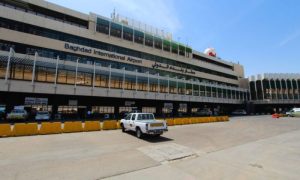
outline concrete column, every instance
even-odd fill
[[[122,89],[124,92],[125,86],[125,66],[123,69],[123,74],[122,85]]]
[[[35,52],[34,61],[33,67],[32,78],[32,86],[34,83],[35,78],[36,66],[36,62],[38,54],[39,53]]]
[[[121,38],[123,41],[124,37],[123,24],[120,26],[122,27],[121,34]]]
[[[135,71],[136,80],[135,78],[135,89],[137,92],[138,88],[138,82],[137,69]]]
[[[224,89],[222,88],[221,87],[222,92],[221,96],[222,94],[221,98],[224,99]]]
[[[270,78],[268,81],[269,83],[269,89],[270,95],[270,99],[273,99],[272,94],[273,96],[271,84]]]
[[[198,96],[201,96],[201,90],[200,92],[201,87],[199,81],[198,84],[198,90],[199,88],[198,92],[199,92]]]
[[[263,101],[264,99],[264,91],[265,93],[263,85],[263,80],[260,80],[261,84],[262,94]]]
[[[9,52],[7,64],[5,78],[5,82],[7,82],[8,78],[10,71],[9,73],[11,58],[14,51],[13,48],[12,49],[11,47]]]
[[[281,80],[279,80],[280,84],[280,92],[281,90],[280,94],[282,99],[283,99],[282,88],[282,84]]]
[[[252,98],[251,91],[250,83],[249,81],[249,86],[248,90],[249,94],[249,99],[251,102]]]
[[[295,100],[295,90],[293,82],[293,78],[291,81],[291,85],[293,94],[293,100]]]
[[[274,80],[275,87],[276,93],[276,98],[278,101],[278,92],[276,80]]]
[[[57,83],[58,69],[59,55],[58,57],[57,55],[56,65],[55,78],[55,82],[54,80],[55,87]]]
[[[255,92],[256,100],[258,100],[257,88],[256,83],[256,79],[254,82],[255,88]]]
[[[147,86],[148,92],[149,94],[150,88],[150,83],[149,70],[147,73],[147,78],[148,78],[147,82]]]
[[[191,81],[192,85],[192,96],[194,96],[194,85],[193,81]]]
[[[170,78],[168,74],[168,95],[170,92]]]
[[[77,83],[78,69],[78,63],[79,59],[77,59],[76,64],[75,78],[74,88],[75,87],[76,88]]]
[[[185,77],[184,79],[184,94],[186,97],[187,92],[186,83]]]
[[[289,88],[287,81],[287,78],[285,81],[285,85],[286,89],[285,90],[287,99],[290,99],[290,95]]]
[[[111,85],[111,65],[109,65],[109,77],[108,88],[110,91]]]
[[[176,75],[176,85],[177,93],[177,95],[179,90],[178,89],[178,80]]]
[[[160,93],[160,85],[159,72],[157,75],[157,83],[158,81],[157,86],[157,92]]]
[[[96,70],[95,66],[95,62],[94,60],[93,69],[93,77],[92,88],[94,89],[95,85],[95,81],[96,73],[95,75]]]
[[[236,88],[235,91],[235,99],[238,99],[237,92]]]

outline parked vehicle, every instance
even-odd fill
[[[293,116],[292,115],[292,110],[290,110],[284,113],[289,117]]]
[[[209,110],[211,109],[204,108],[206,109],[198,110],[196,113],[195,111],[195,115],[202,116],[211,116],[212,115],[212,111]]]
[[[293,117],[300,117],[300,108],[293,108],[290,112],[290,116]]]
[[[47,111],[39,111],[36,113],[35,120],[50,120],[50,113]]]
[[[243,109],[237,109],[235,110],[230,114],[235,115],[247,115],[247,112]]]
[[[122,128],[122,132],[129,131],[133,131],[135,132],[137,137],[140,138],[145,134],[147,134],[156,136],[160,136],[163,132],[168,131],[167,125],[165,121],[157,120],[155,120],[154,114],[150,113],[129,113],[125,118],[121,120],[120,124]]]
[[[8,120],[15,119],[19,119],[24,120],[28,118],[28,114],[26,110],[19,109],[15,109],[13,110],[9,113],[7,114],[7,118]]]

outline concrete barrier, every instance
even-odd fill
[[[121,129],[121,126],[119,121],[117,121],[117,129]]]
[[[229,117],[228,116],[224,116],[223,119],[225,121],[229,121]]]
[[[189,124],[191,124],[190,119],[191,118],[182,118],[183,123],[184,125]]]
[[[210,117],[210,122],[217,122],[217,117]]]
[[[183,125],[183,123],[182,118],[175,118],[174,121],[174,125]]]
[[[173,118],[171,119],[166,119],[167,125],[170,126],[174,126],[174,119]]]
[[[102,129],[105,130],[110,130],[117,129],[117,121],[115,120],[111,120],[109,121],[104,121],[102,125]]]
[[[82,126],[82,122],[78,121],[80,122],[75,121],[77,122],[65,122],[64,125],[63,132],[66,133],[78,132],[82,132],[83,130]]]
[[[8,137],[13,135],[13,132],[12,132],[10,124],[0,124],[0,137]]]
[[[192,117],[190,120],[191,125],[192,124],[194,124],[198,123],[197,118],[198,117]]]
[[[41,125],[39,132],[39,134],[43,135],[50,134],[57,134],[62,133],[62,131],[61,122],[42,122]]]
[[[84,131],[99,131],[101,130],[100,123],[99,121],[86,121],[84,125]]]
[[[15,125],[14,123],[13,134],[15,136],[22,136],[33,135],[37,135],[38,133],[38,127],[37,123],[16,123]]]

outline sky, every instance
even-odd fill
[[[50,2],[64,6],[71,9],[86,13],[92,12],[109,18],[113,10],[122,15],[156,27],[172,34],[174,40],[190,46],[195,50],[202,52],[209,47],[215,48],[218,56],[225,60],[242,64],[244,67],[246,77],[261,73],[300,73],[300,1],[296,0],[193,0],[62,0],[47,0]]]

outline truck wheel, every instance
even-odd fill
[[[136,132],[137,139],[138,138],[142,138],[142,132],[139,127],[138,129],[137,127]]]
[[[121,124],[122,132],[125,132],[125,128],[123,124]]]

